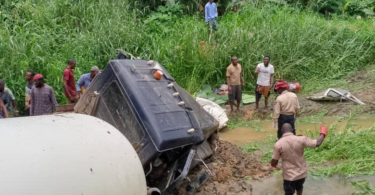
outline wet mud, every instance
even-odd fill
[[[317,119],[301,119],[297,120],[296,125],[296,134],[308,135],[309,132],[315,131],[319,131],[321,123],[325,125],[330,129],[334,129],[333,128],[337,131],[341,131],[349,127],[354,128],[358,130],[365,129],[372,127],[375,123],[375,116],[364,116],[355,118],[350,120],[337,117],[328,116]],[[225,129],[220,132],[220,138],[224,140],[229,142],[234,143],[240,146],[246,144],[259,141],[265,141],[271,136],[276,137],[277,133],[277,126],[274,128],[271,120],[260,120],[255,123],[256,128],[252,127],[240,127],[233,129]]]

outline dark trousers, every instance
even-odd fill
[[[299,191],[303,189],[303,185],[305,181],[305,178],[302,179],[294,181],[290,181],[284,180],[283,186],[284,186],[285,195],[294,195],[295,191]]]
[[[278,130],[277,135],[279,140],[282,136],[282,130],[281,132],[282,126],[283,124],[288,123],[292,126],[293,130],[293,134],[295,135],[296,134],[295,127],[295,120],[294,115],[280,115],[278,119]]]

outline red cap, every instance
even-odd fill
[[[288,88],[288,84],[286,82],[282,81],[281,82],[277,82],[276,87],[275,85],[275,90],[278,90],[279,88],[283,88],[287,89]]]
[[[38,80],[43,78],[43,75],[41,74],[37,74],[34,76],[34,80]]]

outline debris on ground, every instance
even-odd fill
[[[211,101],[207,99],[197,97],[196,100],[204,110],[213,116],[219,123],[218,131],[226,127],[227,126],[226,124],[228,121],[229,120],[224,109],[220,106],[212,101]]]
[[[272,169],[268,164],[261,163],[258,156],[252,154],[244,153],[241,148],[233,144],[214,137],[211,141],[211,147],[215,154],[205,161],[213,175],[207,182],[200,187],[196,195],[244,195],[252,195],[252,187],[249,181],[252,180],[258,180],[270,176]],[[183,195],[190,195],[186,190],[187,183],[184,183],[178,190],[176,194]],[[194,178],[198,171],[204,169],[204,165],[200,165],[194,169],[188,177],[189,178]]]
[[[311,100],[320,101],[338,101],[349,100],[359,104],[364,105],[364,103],[354,96],[348,91],[343,89],[335,89],[329,88],[323,92],[317,93],[313,95],[307,97],[307,99]]]

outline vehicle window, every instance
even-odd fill
[[[95,115],[111,124],[119,130],[132,144],[136,149],[141,142],[144,136],[143,132],[137,120],[130,107],[128,102],[120,89],[118,83],[114,80],[110,85],[104,92],[101,96],[100,101],[98,105],[97,110]]]

